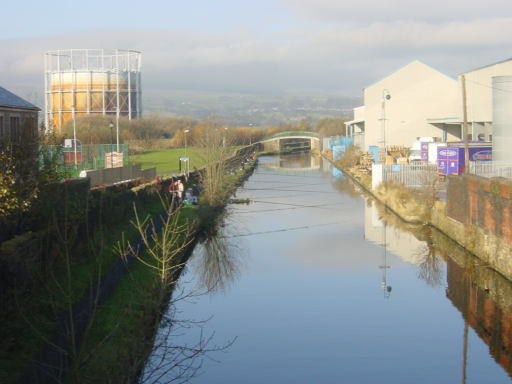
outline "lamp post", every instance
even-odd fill
[[[224,127],[223,145],[224,150],[226,147],[226,132],[228,128],[226,127]]]
[[[77,151],[76,140],[77,142],[76,133],[76,126],[75,109],[75,105],[73,101],[72,109],[73,129],[73,133],[74,153],[74,162],[75,170],[77,167]]]
[[[251,123],[249,124],[250,134],[250,145],[252,145],[252,131],[253,123]]]
[[[187,133],[191,130],[186,129],[185,131],[184,129],[184,136],[185,152],[185,157],[187,157]]]
[[[118,152],[120,151],[119,144],[119,104],[117,108],[116,125],[116,151]]]
[[[386,131],[385,133],[386,116],[385,111],[386,101],[391,99],[391,96],[388,89],[383,89],[382,93],[381,108],[381,130],[382,128],[381,137],[381,141],[384,153],[384,162],[385,164],[387,154],[386,147]]]
[[[109,124],[111,135],[111,168],[113,168],[113,127],[114,125],[112,121],[111,120]]]

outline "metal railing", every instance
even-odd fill
[[[438,179],[437,170],[437,165],[431,164],[403,164],[399,165],[391,164],[374,164],[372,167],[372,187],[376,188],[380,183],[392,181],[400,183],[411,188],[421,188],[430,187],[434,185]]]
[[[489,178],[493,177],[497,177],[512,178],[512,162],[492,161],[470,161],[469,172],[476,175]]]

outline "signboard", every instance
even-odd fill
[[[428,161],[428,148],[429,142],[421,142],[421,160],[423,163],[427,163]]]
[[[122,167],[124,164],[124,156],[123,152],[105,152],[104,156],[104,160],[105,168],[109,168]]]
[[[475,151],[470,151],[474,148],[470,148],[469,152],[470,154],[470,160],[473,161],[492,161],[492,150],[488,149],[481,150]]]
[[[437,154],[438,166],[438,173],[445,175],[451,174],[452,175],[457,175],[465,171],[465,152],[463,147],[440,147]],[[487,146],[479,147],[474,146],[468,148],[470,161],[492,161],[492,152],[491,148]]]

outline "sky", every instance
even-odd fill
[[[489,0],[477,2],[464,0],[274,0],[245,1],[241,0],[138,1],[94,0],[75,2],[29,0],[22,2],[8,2],[1,5],[3,17],[0,26],[0,85],[24,96],[30,91],[43,94],[44,52],[51,49],[80,48],[122,48],[142,51],[142,72],[143,90],[177,89],[222,92],[265,93],[295,92],[332,93],[350,96],[361,96],[363,88],[412,61],[418,59],[453,77],[463,72],[512,57],[512,0]]]

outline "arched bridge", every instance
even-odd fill
[[[266,137],[261,140],[261,143],[264,147],[264,151],[288,151],[310,149],[310,150],[321,149],[321,136],[315,132],[305,131],[284,131]]]

